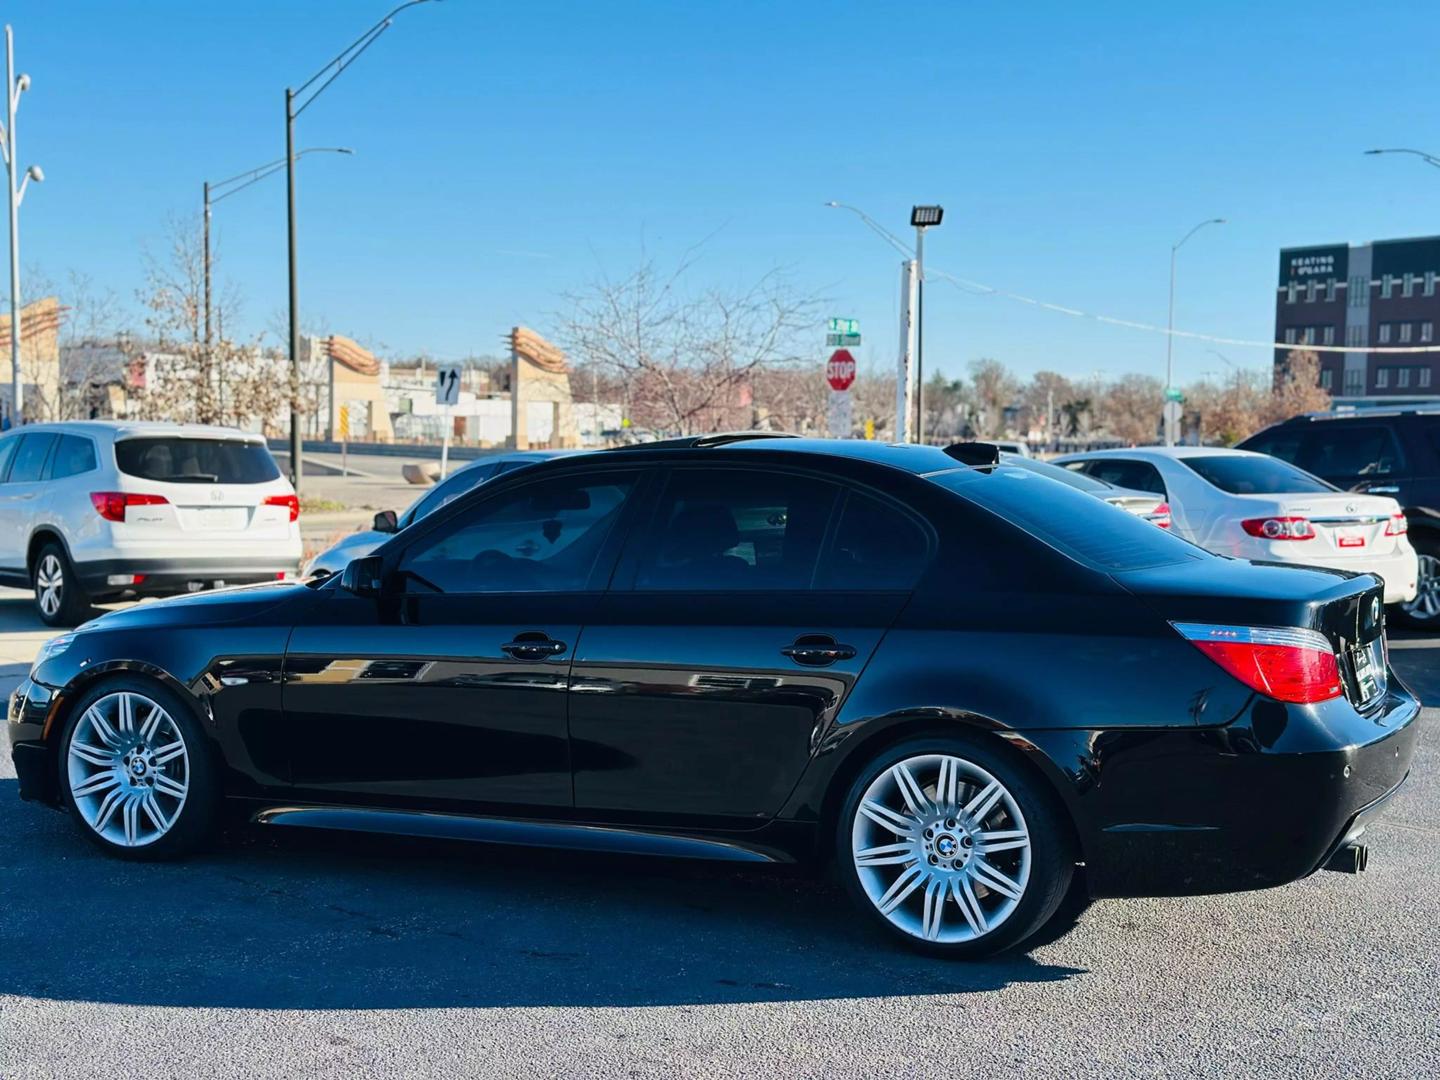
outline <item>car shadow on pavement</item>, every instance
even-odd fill
[[[724,864],[592,855],[338,834],[240,829],[184,863],[133,863],[106,857],[86,842],[66,815],[18,800],[15,780],[0,781],[0,995],[141,1005],[310,1009],[355,1009],[542,1006],[643,1006],[864,998],[985,992],[1014,983],[1062,981],[1085,972],[1016,955],[968,965],[906,952],[863,924],[835,886],[786,869],[737,870]]]

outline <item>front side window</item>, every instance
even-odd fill
[[[225,439],[186,438],[165,436],[121,439],[115,443],[116,464],[122,473],[142,479],[173,483],[261,484],[278,479],[281,472],[264,444]]]
[[[396,572],[406,592],[455,594],[582,591],[604,585],[590,581],[601,551],[634,485],[633,473],[617,473],[554,477],[505,491],[464,512],[415,543],[403,554]]]
[[[711,590],[805,590],[813,585],[822,542],[837,493],[832,485],[809,477],[738,469],[678,469],[671,477],[656,513],[652,535],[637,569],[635,588],[686,591]]]
[[[928,561],[929,542],[926,530],[905,512],[876,498],[853,491],[847,496],[831,546],[822,559],[816,587],[837,590],[909,590],[916,584]]]
[[[1326,482],[1276,458],[1260,456],[1218,454],[1180,458],[1181,463],[1220,490],[1233,494],[1319,493],[1338,490]]]
[[[22,435],[11,466],[9,482],[13,483],[32,482],[40,480],[44,463],[56,438],[55,434],[45,433]]]
[[[0,482],[4,482],[12,459],[18,446],[20,440],[18,436],[14,436],[4,439],[0,439]]]
[[[468,466],[453,474],[421,498],[403,515],[399,525],[403,528],[418,521],[489,479],[495,474],[495,464],[489,463]]]
[[[71,435],[61,435],[51,467],[51,479],[60,479],[89,472],[97,467],[95,445],[90,439]]]

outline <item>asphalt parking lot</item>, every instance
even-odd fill
[[[1440,1076],[1440,710],[1430,708],[1411,782],[1369,834],[1371,869],[1359,878],[1326,873],[1281,889],[1201,899],[1097,902],[1065,933],[1023,955],[967,966],[899,952],[861,926],[836,888],[793,872],[357,838],[236,832],[185,864],[130,864],[102,857],[62,814],[19,801],[7,745],[0,759],[0,1078],[51,1077],[675,1076],[956,1076]],[[30,613],[28,594],[0,589],[0,693],[8,694],[46,633]],[[1440,639],[1395,636],[1393,664],[1427,702],[1440,704]]]

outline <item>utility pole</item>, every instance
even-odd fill
[[[288,264],[289,308],[290,456],[291,484],[298,495],[301,488],[302,476],[302,437],[300,413],[300,396],[297,251],[295,177],[293,90],[285,88]]]
[[[9,217],[11,306],[12,425],[23,423],[24,385],[21,361],[21,317],[18,212],[30,179],[41,183],[45,177],[38,165],[30,166],[17,186],[16,177],[18,166],[15,119],[20,95],[30,88],[30,77],[25,73],[16,78],[14,71],[12,27],[5,25],[7,73],[6,90],[7,102],[5,127],[0,133],[0,150],[6,164]]]
[[[211,281],[212,271],[211,246],[211,208],[210,185],[207,180],[203,185],[203,297],[204,311],[203,315],[204,349],[205,360],[204,369],[207,386],[213,364],[212,333]],[[219,386],[218,419],[223,423],[223,370],[219,375],[220,382]]]
[[[900,343],[896,387],[895,439],[905,444],[914,440],[913,420],[915,413],[911,405],[914,400],[915,366],[913,362],[915,341],[915,323],[914,314],[917,296],[916,260],[907,259],[902,264],[900,310]]]
[[[1162,409],[1165,446],[1174,446],[1176,442],[1175,424],[1175,413],[1179,407],[1173,408],[1170,398],[1173,387],[1173,353],[1176,262],[1179,249],[1197,232],[1207,226],[1227,223],[1225,218],[1214,218],[1198,223],[1178,241],[1172,245],[1170,259],[1169,298],[1167,319],[1165,397]]]

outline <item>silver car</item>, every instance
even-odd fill
[[[347,536],[312,559],[304,568],[304,576],[337,574],[354,559],[369,554],[394,534],[492,478],[528,464],[553,458],[565,452],[540,450],[509,453],[479,459],[462,467],[418,498],[398,516],[392,509],[375,513],[371,528]]]

